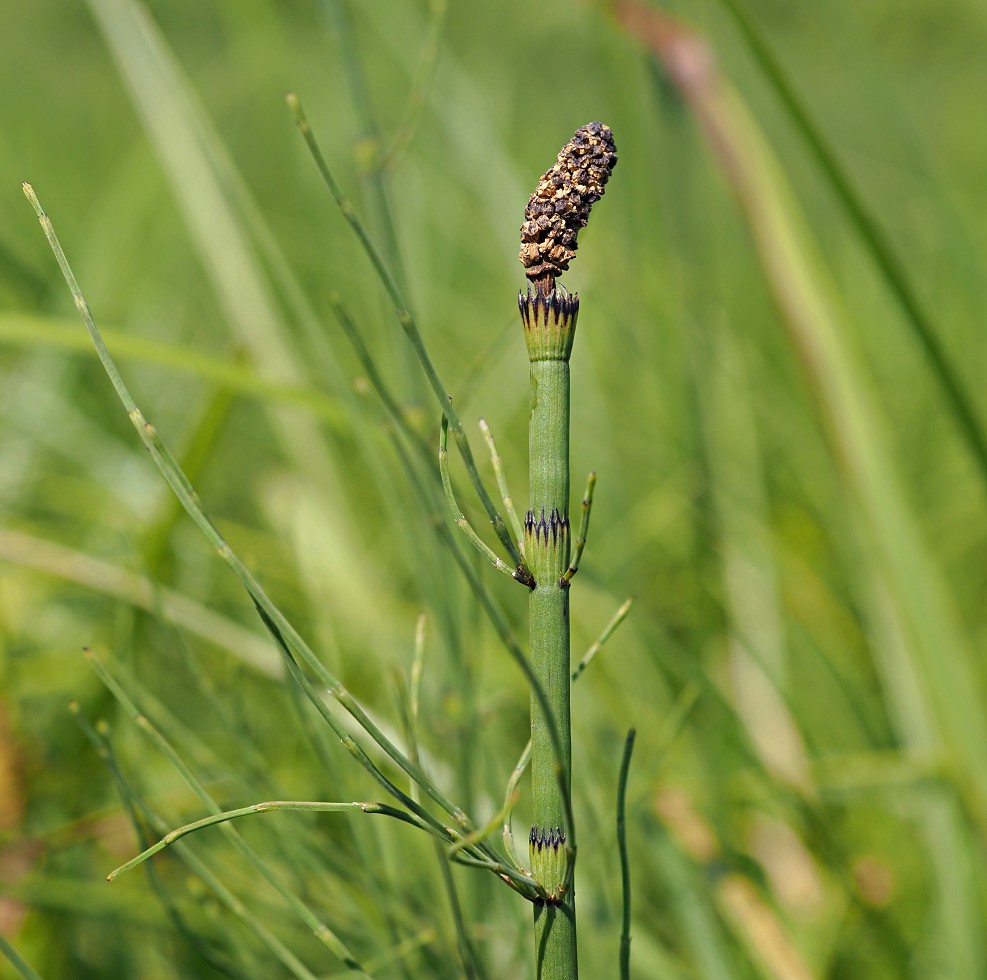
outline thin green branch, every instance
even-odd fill
[[[7,940],[1,932],[0,934],[0,951],[8,960],[21,977],[27,980],[42,980],[41,976],[22,958]]]
[[[438,458],[440,474],[446,499],[455,523],[473,546],[483,557],[499,571],[513,578],[517,577],[517,571],[509,566],[501,559],[482,541],[458,506],[452,486],[449,472],[447,443],[448,435],[448,419],[443,414],[440,425],[439,446]]]
[[[361,131],[358,135],[362,156],[369,163],[363,169],[370,192],[370,201],[391,267],[403,278],[397,236],[388,196],[384,170],[380,163],[381,153],[381,139],[360,54],[361,48],[355,38],[349,10],[349,0],[323,0],[338,38],[339,57],[349,85],[349,93]]]
[[[107,875],[107,881],[112,881],[187,835],[202,829],[249,815],[281,810],[327,812],[356,812],[385,815],[408,823],[421,829],[420,823],[405,812],[385,804],[374,802],[267,801],[228,811],[222,811],[172,830],[156,843]]]
[[[405,109],[397,126],[390,144],[381,155],[378,164],[381,171],[391,171],[396,168],[401,156],[411,143],[420,124],[437,63],[440,47],[440,41],[448,8],[448,0],[431,0],[431,19],[427,36],[422,47],[418,65],[411,84]]]
[[[426,630],[426,616],[422,612],[418,617],[416,624],[413,655],[406,694],[402,701],[402,715],[405,725],[411,759],[418,765],[422,765],[419,748],[418,731],[421,685],[423,676]],[[456,936],[457,948],[467,980],[476,980],[483,974],[469,937],[461,904],[446,853],[441,843],[435,840],[435,857],[451,909]]]
[[[415,320],[407,306],[394,279],[358,217],[352,204],[343,194],[316,140],[296,94],[290,93],[286,98],[296,120],[296,124],[330,193],[343,216],[354,231],[395,308],[396,315],[400,325],[412,345],[441,410],[448,420],[471,481],[498,537],[516,568],[518,580],[530,586],[530,575],[518,548],[512,540],[503,519],[497,510],[479,475],[468,439],[458,416],[428,354]]]
[[[22,188],[34,208],[102,364],[150,456],[192,520],[239,579],[262,615],[263,621],[285,650],[296,653],[343,708],[350,713],[373,740],[439,806],[448,813],[465,832],[472,830],[472,824],[461,808],[453,804],[384,734],[359,703],[318,658],[261,587],[206,514],[196,493],[168,448],[160,439],[154,427],[143,417],[105,345],[49,219],[30,185],[25,183]]]
[[[488,424],[482,417],[479,421],[479,427],[487,444],[499,491],[516,539],[523,551],[523,528],[512,499],[501,459]]]
[[[616,814],[617,818],[617,840],[621,869],[622,899],[622,925],[619,960],[621,980],[629,980],[630,976],[631,916],[631,882],[626,837],[626,822],[625,815],[626,793],[629,770],[636,734],[636,730],[632,728],[628,731],[621,763],[618,782]]]
[[[596,471],[591,471],[588,477],[587,484],[581,506],[581,519],[572,557],[569,565],[562,577],[562,584],[568,584],[577,572],[587,538],[594,491],[597,478]]]
[[[223,831],[240,855],[272,886],[319,941],[342,962],[351,968],[362,970],[357,960],[335,933],[323,922],[297,897],[268,863],[250,846],[234,828],[223,826]],[[222,812],[205,788],[171,744],[146,715],[140,712],[127,693],[102,663],[87,649],[85,655],[102,681],[126,711],[137,727],[142,730],[179,773],[204,806],[215,816]]]
[[[573,683],[579,679],[583,672],[600,651],[603,646],[610,638],[613,633],[629,613],[634,601],[634,597],[630,597],[622,603],[606,626],[581,659],[577,666],[572,672],[571,679]]]
[[[315,975],[254,916],[248,911],[246,907],[198,857],[186,845],[178,844],[177,849],[183,861],[199,877],[218,899],[298,980],[316,980]],[[96,730],[82,713],[77,704],[73,703],[70,708],[84,734],[93,746],[115,781],[118,792],[134,824],[139,839],[144,836],[144,829],[138,822],[137,809],[146,821],[159,835],[168,832],[165,823],[154,814],[125,777],[113,754],[112,747],[106,735]]]
[[[455,843],[447,851],[448,857],[453,857],[468,847],[476,844],[492,834],[498,827],[502,820],[504,807],[502,811],[494,814],[487,823]]]
[[[265,611],[258,607],[259,614],[281,649],[288,670],[318,712],[334,731],[344,747],[383,788],[411,811],[441,839],[446,842],[456,841],[459,835],[453,830],[443,825],[417,802],[393,783],[376,765],[363,748],[342,726],[332,713],[321,696],[295,660],[276,624],[270,621]],[[467,822],[463,827],[469,831],[473,827]]]
[[[362,338],[351,314],[339,295],[333,292],[329,297],[330,305],[372,387],[380,399],[387,413],[405,436],[418,447],[423,456],[431,457],[431,451],[422,438],[411,426],[379,371],[373,358]]]
[[[495,864],[486,861],[482,861],[456,853],[449,858],[456,863],[464,866],[478,868],[493,872],[522,897],[531,902],[544,901],[546,896],[544,888],[533,878],[528,874],[503,863]]]
[[[500,877],[513,887],[524,897],[532,901],[536,900],[543,901],[548,897],[543,886],[525,869],[516,865],[501,864],[496,871]],[[493,815],[486,825],[452,846],[446,853],[451,860],[473,866],[476,859],[461,860],[463,850],[469,845],[479,843],[494,832],[505,818],[505,813],[508,807],[513,807],[515,799],[507,799],[501,811]],[[494,869],[486,865],[489,871]]]
[[[519,796],[518,786],[530,762],[532,746],[530,736],[508,780],[505,791],[505,799],[502,811],[504,815],[502,829],[502,838],[505,851],[511,861],[519,870],[523,870],[523,865],[517,855],[515,848],[511,820],[514,805]]]

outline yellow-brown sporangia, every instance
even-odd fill
[[[597,121],[581,127],[559,153],[555,164],[543,176],[529,200],[521,230],[520,260],[525,267],[525,274],[540,291],[548,293],[554,286],[554,280],[566,270],[577,249],[578,231],[587,224],[591,207],[604,193],[605,186],[617,162],[617,154],[612,132],[608,126]]]

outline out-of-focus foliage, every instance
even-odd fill
[[[733,170],[707,141],[711,122],[654,61],[623,4],[398,2],[220,3],[34,0],[5,10],[0,51],[0,932],[44,978],[288,976],[254,928],[260,922],[318,977],[345,970],[215,829],[188,839],[187,847],[248,909],[245,923],[176,851],[108,886],[102,878],[141,847],[113,776],[67,704],[100,730],[126,783],[169,828],[203,816],[201,802],[85,663],[89,646],[225,809],[269,799],[376,800],[381,791],[326,734],[286,681],[248,599],[169,496],[105,381],[19,183],[32,181],[141,407],[180,459],[222,531],[324,660],[398,739],[419,613],[427,619],[419,740],[428,772],[481,823],[493,816],[527,733],[528,692],[434,528],[414,481],[428,471],[394,429],[334,316],[330,297],[341,296],[411,427],[435,446],[437,414],[379,283],[319,180],[283,102],[296,90],[341,182],[391,265],[481,457],[477,416],[491,423],[517,502],[526,498],[527,365],[516,319],[518,229],[530,189],[577,126],[598,118],[613,128],[621,160],[564,282],[583,302],[573,362],[573,472],[599,471],[590,541],[572,591],[574,651],[581,655],[628,594],[635,608],[573,691],[580,957],[587,977],[616,975],[621,909],[614,820],[617,773],[626,728],[639,731],[626,802],[634,895],[632,973],[643,977],[980,977],[987,974],[987,783],[975,756],[986,712],[987,484],[898,302],[724,1],[666,5],[708,44],[730,98],[718,106],[745,156]],[[987,12],[974,1],[790,5],[748,0],[743,8],[899,261],[978,420],[985,419],[985,320]],[[240,832],[377,977],[462,976],[453,918],[434,849],[409,828],[373,817],[277,813],[241,820]],[[531,976],[530,908],[487,874],[452,869],[470,939],[486,976]],[[523,636],[524,590],[481,567],[488,589]],[[834,326],[825,357],[814,348],[820,323]],[[735,194],[738,171],[755,175],[747,196]],[[459,469],[460,499],[482,525]],[[523,797],[515,836],[526,837]]]

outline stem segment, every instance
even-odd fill
[[[546,890],[550,900],[536,904],[534,918],[538,977],[544,980],[572,980],[577,977],[577,950],[572,867],[576,853],[568,792],[571,771],[569,588],[564,576],[570,560],[569,491],[569,421],[570,387],[569,361],[579,301],[562,290],[529,292],[519,300],[530,362],[529,477],[530,507],[524,521],[525,557],[536,583],[529,596],[531,666],[545,694],[545,705],[531,697],[531,761],[534,822],[529,840],[532,872]],[[558,752],[550,735],[553,724],[561,744]],[[564,778],[558,779],[560,765]]]

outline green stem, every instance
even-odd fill
[[[530,851],[533,872],[547,892],[550,901],[536,904],[534,915],[537,975],[544,980],[570,980],[577,977],[577,950],[572,870],[575,857],[574,831],[569,790],[571,772],[569,588],[564,576],[570,560],[569,495],[569,422],[570,384],[569,359],[579,301],[561,291],[521,297],[521,309],[530,362],[531,402],[529,424],[529,510],[525,519],[525,557],[536,581],[529,598],[531,665],[545,699],[531,697],[531,758],[533,810]],[[551,733],[554,728],[561,745],[554,747]]]
[[[39,974],[25,961],[21,958],[11,944],[0,933],[0,951],[10,962],[20,975],[27,980],[42,980]]]
[[[629,980],[630,974],[631,879],[626,838],[626,821],[625,817],[626,791],[630,762],[637,731],[633,728],[628,731],[618,781],[617,810],[617,840],[620,859],[623,903],[619,960],[620,980]]]
[[[505,802],[502,811],[504,818],[502,833],[505,851],[515,867],[519,867],[514,846],[511,817],[518,795],[517,786],[530,763],[532,746],[529,738],[507,782],[505,793]],[[587,651],[571,674],[571,684],[575,683],[629,613],[634,600],[629,597],[619,608],[600,634]]]
[[[343,194],[316,140],[296,94],[288,93],[287,101],[295,117],[296,124],[330,193],[347,222],[351,225],[391,301],[400,325],[416,353],[427,380],[448,422],[472,483],[499,539],[516,568],[516,579],[526,585],[531,586],[531,576],[516,545],[511,539],[507,527],[480,478],[466,433],[426,349],[415,320],[403,299],[395,279],[360,221],[352,204]]]

